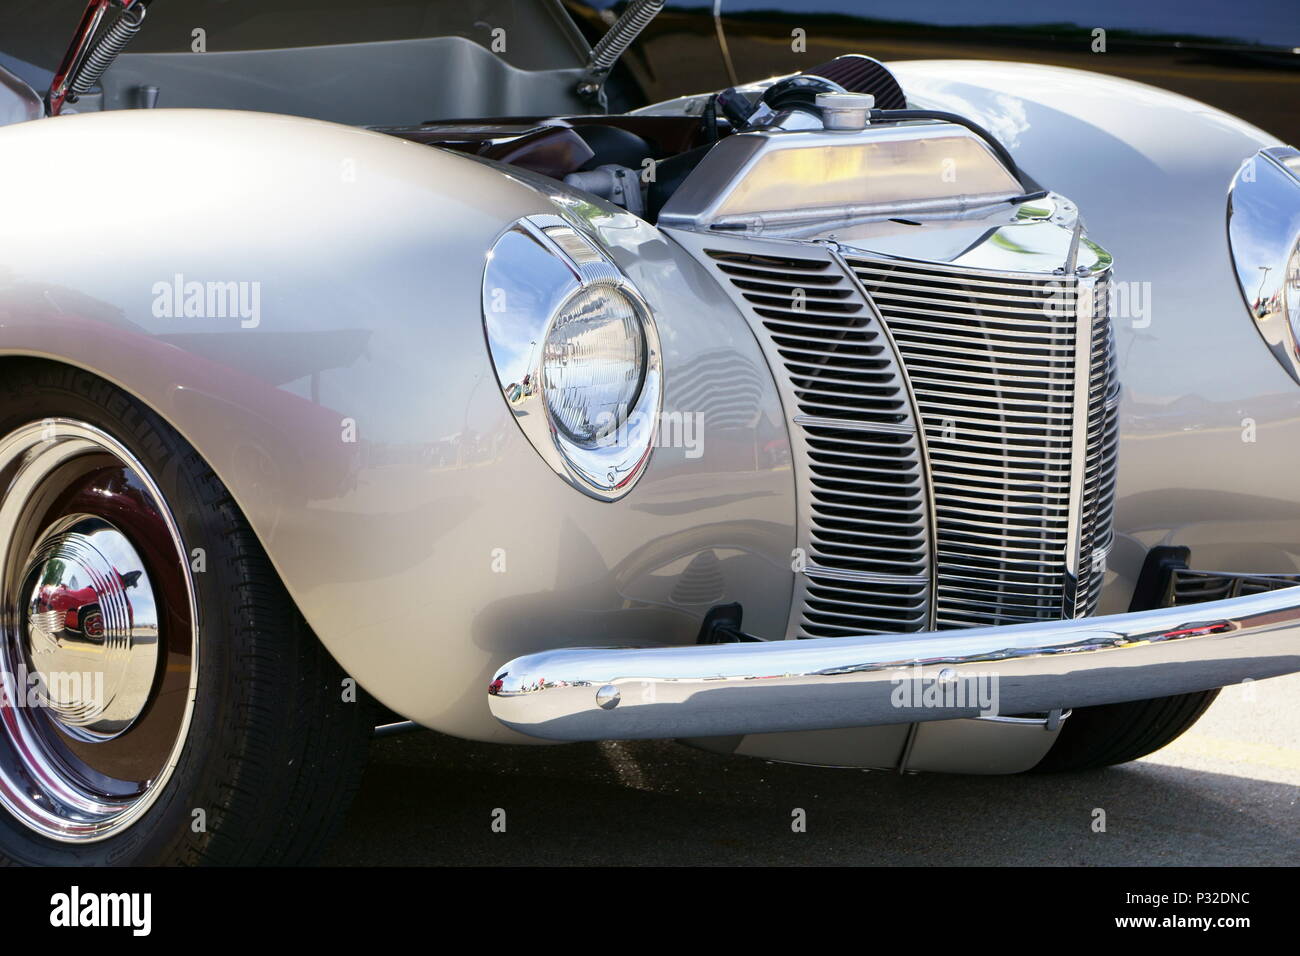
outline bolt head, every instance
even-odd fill
[[[596,703],[603,709],[610,710],[614,708],[619,704],[621,697],[619,689],[614,684],[607,684],[598,689],[596,693]]]

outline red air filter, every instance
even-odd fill
[[[875,59],[861,54],[847,54],[808,70],[804,73],[832,80],[849,92],[874,94],[876,109],[905,109],[907,104],[902,89],[890,71]]]

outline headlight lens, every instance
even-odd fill
[[[614,286],[594,285],[580,290],[566,302],[557,315],[544,345],[542,377],[546,403],[554,423],[573,441],[589,445],[614,431],[626,418],[640,391],[645,365],[645,342],[642,320],[634,303]]]

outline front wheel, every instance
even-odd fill
[[[374,721],[367,699],[346,689],[343,674],[306,627],[228,492],[193,449],[163,421],[131,397],[88,373],[43,362],[7,367],[0,395],[0,668],[0,861],[25,864],[82,865],[91,864],[290,863],[306,861],[327,840],[356,788]]]
[[[1071,715],[1061,726],[1057,739],[1045,757],[1033,768],[1032,772],[1052,772],[1094,769],[1135,760],[1164,747],[1190,728],[1220,693],[1215,690],[1144,700],[1074,709]]]

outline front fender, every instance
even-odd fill
[[[1243,162],[1277,138],[1208,105],[1139,83],[1079,70],[1026,64],[976,61],[911,61],[891,64],[913,105],[963,113],[992,131],[1037,181],[1077,202],[1090,235],[1115,256],[1112,304],[1124,397],[1116,519],[1117,542],[1109,563],[1115,574],[1103,598],[1102,613],[1124,611],[1147,549],[1158,544],[1191,546],[1197,568],[1294,572],[1300,565],[1300,499],[1293,476],[1300,470],[1300,392],[1257,335],[1239,290],[1227,243],[1226,208],[1228,185]]]
[[[712,551],[710,601],[742,600],[758,631],[780,634],[789,611],[794,485],[782,457],[755,451],[787,437],[775,389],[753,336],[720,289],[658,231],[616,210],[585,204],[583,213],[609,240],[659,317],[669,408],[716,375],[738,384],[743,408],[718,410],[735,427],[712,430],[701,448],[658,448],[637,489],[615,505],[593,501],[566,485],[541,461],[508,414],[486,354],[480,300],[485,250],[519,216],[556,211],[563,199],[492,165],[372,132],[285,116],[206,110],[149,110],[60,117],[0,129],[6,177],[1,187],[0,353],[53,359],[92,371],[141,398],[186,437],[230,489],[308,622],[345,669],[390,708],[431,727],[464,736],[513,739],[490,715],[481,692],[502,660],[563,642],[592,643],[617,632],[631,640],[690,641],[703,611],[673,589],[699,554]],[[233,283],[242,296],[235,314],[216,314],[205,297],[191,308],[188,283]]]

